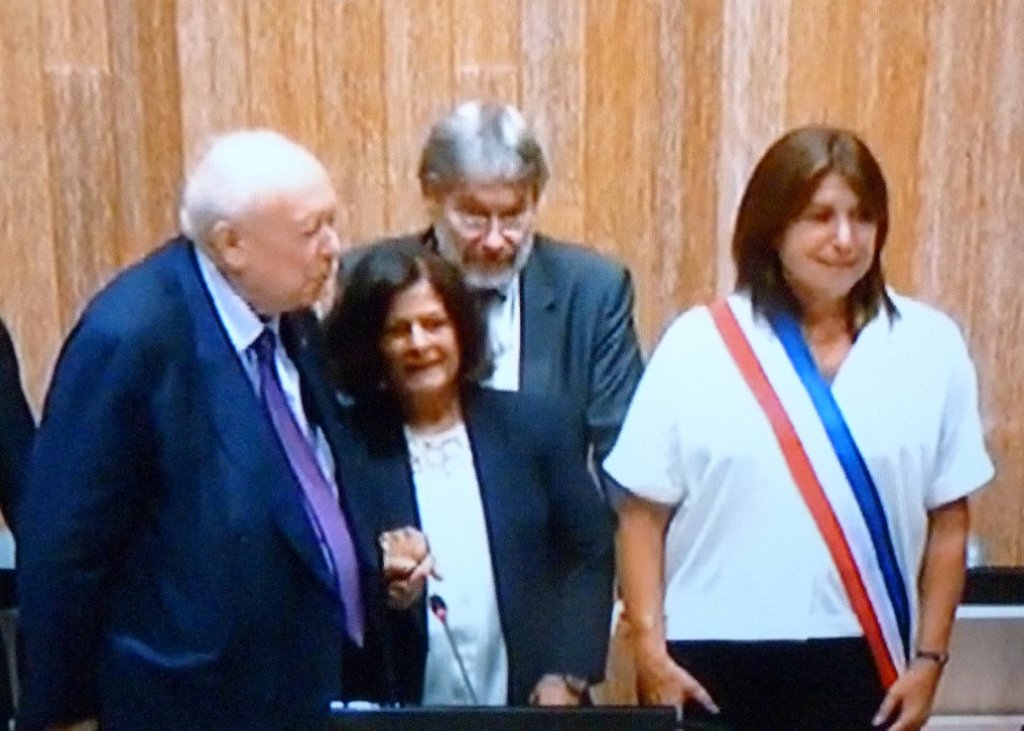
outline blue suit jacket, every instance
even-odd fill
[[[514,393],[472,389],[464,395],[463,409],[476,467],[488,533],[501,623],[509,660],[508,703],[522,706],[543,673],[567,673],[597,682],[604,674],[613,592],[613,516],[595,489],[588,471],[580,426],[570,423],[565,406]],[[379,552],[375,541],[382,531],[420,524],[401,420],[375,405],[362,405],[348,411],[343,439],[347,458],[340,468],[354,509],[360,514],[364,552]],[[383,637],[371,637],[388,659],[390,699],[412,704],[421,700],[427,648],[425,600],[406,612],[384,610]],[[377,574],[378,610],[382,605],[383,579]]]
[[[258,398],[218,318],[200,276],[191,243],[179,237],[120,275],[91,302],[61,352],[34,450],[29,486],[21,505],[20,586],[27,665],[21,711],[26,727],[99,715],[103,729],[310,729],[322,725],[329,700],[341,694],[342,604],[300,500],[300,490]],[[304,318],[282,317],[282,337],[298,367],[311,415],[334,440],[331,397],[319,375]]]
[[[629,272],[623,265],[587,248],[561,242],[537,233],[533,250],[521,275],[521,335],[520,390],[543,397],[558,396],[582,415],[588,443],[598,466],[613,447],[644,366],[636,334],[633,315],[634,293]],[[433,247],[433,233],[427,232],[383,240],[375,245],[403,248]],[[363,251],[357,248],[347,256],[341,273],[351,269]]]

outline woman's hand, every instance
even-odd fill
[[[576,706],[580,705],[586,685],[580,682],[575,689],[566,676],[554,674],[545,674],[536,684],[529,698],[529,704],[540,706]]]
[[[968,503],[966,497],[928,510],[928,534],[920,576],[919,625],[917,646],[935,651],[947,648],[957,605],[962,594],[965,575],[965,555],[969,521]],[[903,675],[891,686],[873,722],[877,726],[896,716],[890,731],[915,731],[923,726],[930,714],[937,686],[942,670],[942,664],[926,657],[914,659]]]
[[[441,578],[438,572],[425,535],[414,527],[408,526],[382,533],[377,539],[382,551],[382,572],[387,586],[388,604],[392,609],[405,610],[414,605],[423,595],[428,577]]]
[[[896,714],[889,731],[917,731],[923,727],[930,715],[937,686],[941,673],[941,667],[936,663],[926,658],[913,662],[904,674],[891,686],[872,723],[876,726],[880,726]]]
[[[637,687],[640,703],[644,705],[672,705],[682,707],[687,701],[694,701],[700,704],[711,713],[716,714],[721,711],[704,687],[684,669],[674,662],[666,650],[664,642],[656,634],[635,639],[633,643],[637,675]]]

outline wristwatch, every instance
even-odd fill
[[[948,651],[935,651],[916,649],[914,655],[914,659],[917,660],[919,659],[933,661],[941,670],[948,662],[950,657]]]
[[[589,690],[589,684],[586,680],[570,674],[563,674],[561,677],[568,689],[578,697],[583,697],[585,693]]]

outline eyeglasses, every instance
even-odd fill
[[[446,215],[455,230],[462,235],[469,237],[480,237],[489,233],[493,220],[501,236],[510,239],[519,239],[525,236],[532,222],[533,216],[533,209],[529,208],[513,213],[500,214],[468,212],[452,207],[446,209]]]

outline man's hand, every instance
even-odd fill
[[[582,691],[573,689],[565,676],[553,674],[546,674],[538,681],[529,698],[529,704],[540,706],[579,706],[582,699]]]
[[[907,670],[890,688],[872,722],[876,726],[880,726],[896,714],[895,719],[888,731],[917,731],[921,729],[930,716],[933,701],[942,668],[935,662],[925,659],[918,659],[913,662]]]

